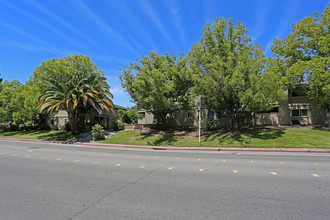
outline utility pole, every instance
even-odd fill
[[[201,129],[201,98],[199,95],[198,101],[198,105],[199,119],[199,141],[200,143]]]

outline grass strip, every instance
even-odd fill
[[[102,142],[104,143],[119,144],[140,145],[163,146],[173,146],[196,147],[246,147],[244,148],[255,147],[270,148],[274,147],[285,148],[330,148],[330,130],[326,129],[302,128],[296,128],[292,129],[265,129],[251,130],[240,132],[233,132],[235,133],[227,132],[213,133],[203,136],[200,143],[198,141],[198,137],[193,137],[185,135],[176,134],[175,132],[166,132],[163,134],[156,134],[151,132],[135,131],[124,131],[113,136]]]
[[[13,131],[15,132],[10,132],[0,133],[0,137],[5,138],[11,138],[30,139],[46,140],[59,141],[65,141],[73,137],[71,133],[72,132],[62,131]]]

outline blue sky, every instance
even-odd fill
[[[235,22],[241,21],[249,31],[248,35],[252,37],[253,42],[264,46],[266,56],[271,56],[270,46],[275,37],[281,39],[291,32],[291,24],[299,21],[316,11],[323,12],[329,2],[325,0],[0,0],[0,72],[3,80],[18,80],[23,83],[27,81],[37,66],[41,65],[42,61],[54,58],[61,58],[75,54],[81,54],[89,56],[99,69],[103,70],[110,84],[115,104],[126,106],[134,105],[130,100],[130,96],[122,89],[119,79],[120,72],[119,68],[130,63],[154,50],[160,54],[169,53],[182,53],[187,55],[192,45],[200,40],[202,28],[209,22],[213,22],[216,17],[233,18]]]

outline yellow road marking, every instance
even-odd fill
[[[26,158],[32,157],[31,156],[31,155],[27,155]]]
[[[118,166],[116,167],[121,166],[123,166],[121,165],[123,164],[119,163],[114,166]]]
[[[275,172],[268,172],[273,175],[277,175],[277,173]]]
[[[226,160],[223,160],[223,162],[226,162]]]
[[[142,167],[141,165],[141,168],[145,168],[146,166],[147,165],[143,165]]]
[[[169,170],[171,170],[175,167],[170,167]]]
[[[314,163],[314,165],[320,165],[318,163]]]
[[[202,159],[199,158],[198,160],[200,161]]]
[[[75,163],[80,162],[80,160],[76,160],[73,162],[77,162]]]
[[[205,170],[203,169],[199,169],[199,171],[203,172]]]
[[[100,164],[100,162],[96,161],[98,162],[94,162],[94,164]]]
[[[56,159],[59,161],[63,159],[61,158]]]
[[[233,173],[238,173],[238,170],[233,170]]]
[[[41,159],[45,159],[47,157],[44,156],[42,157],[41,158]]]
[[[311,174],[312,176],[317,177],[323,177],[321,175],[317,174]]]
[[[178,156],[176,159],[177,160],[179,160]]]
[[[255,161],[250,161],[252,163]]]

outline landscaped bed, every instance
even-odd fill
[[[282,127],[265,127],[261,128],[246,128],[237,131],[233,130],[203,131],[200,144],[198,141],[198,131],[180,130],[158,131],[153,130],[145,131],[124,131],[114,135],[102,143],[142,145],[163,146],[178,146],[195,147],[199,146],[208,147],[263,147],[270,148],[274,147],[285,148],[330,148],[330,130],[328,129],[298,127],[300,128]]]

